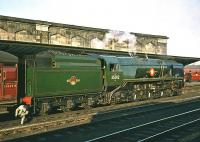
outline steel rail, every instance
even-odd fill
[[[173,131],[186,126],[190,125],[199,121],[200,121],[200,118],[194,120],[183,124],[172,128],[164,131],[156,134],[148,137],[140,140],[136,142],[142,142],[154,139],[157,137],[161,137],[160,136]]]
[[[200,108],[193,110],[178,114],[164,118],[150,122],[140,125],[128,128],[123,130],[117,131],[113,133],[101,136],[102,137],[93,138],[95,139],[88,140],[85,142],[91,142],[101,140],[109,137],[112,136],[118,135],[118,134],[126,132],[132,130],[139,128],[141,128],[145,126],[146,126],[160,122],[168,120],[174,118],[188,114],[200,111]]]

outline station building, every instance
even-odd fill
[[[167,55],[167,43],[168,37],[166,36],[137,33],[132,32],[128,33],[127,32],[96,28],[72,25],[56,23],[44,21],[25,19],[13,17],[5,16],[0,16],[0,40],[21,41],[26,42],[47,44],[58,45],[70,46],[88,48],[94,48],[108,50],[124,51],[128,52],[145,53],[152,54]]]

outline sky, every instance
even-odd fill
[[[129,32],[141,33],[158,35],[169,36],[168,45],[168,55],[184,56],[195,57],[200,57],[200,10],[200,0],[0,0],[0,15],[10,16],[30,19],[47,21],[52,22],[83,26],[90,27],[108,29]]]

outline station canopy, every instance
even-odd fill
[[[7,52],[1,51],[0,52],[0,63],[18,63],[18,58],[15,56]]]
[[[116,51],[97,49],[88,48],[69,46],[55,45],[36,43],[25,42],[17,41],[0,40],[0,51],[8,52],[9,53],[14,55],[18,57],[22,57],[25,55],[34,55],[38,53],[43,51],[52,50],[64,52],[72,54],[93,54],[104,55],[123,56],[130,56],[130,53],[122,51]],[[138,56],[144,58],[164,59],[167,60],[173,60],[183,64],[183,65],[187,65],[195,62],[200,61],[200,58],[190,57],[173,56],[165,55],[146,54],[144,53],[131,53],[132,56]]]

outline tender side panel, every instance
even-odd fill
[[[39,96],[47,96],[51,94],[52,95],[58,95],[56,96],[62,95],[78,93],[82,94],[92,92],[97,92],[101,91],[102,87],[101,74],[100,70],[98,70],[94,67],[89,69],[88,69],[84,67],[80,68],[65,70],[37,70],[35,73],[35,80],[36,82],[35,91],[38,92],[34,95]]]
[[[79,94],[84,94],[98,92],[102,91],[103,86],[102,77],[101,64],[99,63],[87,63],[87,61],[84,62],[86,63],[81,63],[77,61],[74,61],[77,63],[73,63],[70,59],[70,63],[67,59],[65,62],[56,62],[57,66],[59,63],[59,67],[54,68],[48,67],[34,67],[36,68],[31,67],[27,68],[26,77],[27,82],[26,91],[28,96],[40,97],[49,96],[61,96]]]

